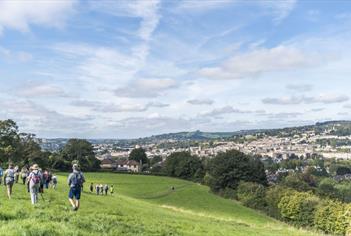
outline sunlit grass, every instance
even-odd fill
[[[0,204],[0,235],[246,235],[317,235],[316,233],[299,230],[270,218],[262,214],[242,206],[237,202],[221,198],[209,193],[207,187],[181,180],[164,177],[124,175],[101,173],[87,173],[86,178],[85,191],[82,196],[81,209],[77,212],[71,212],[67,198],[68,188],[66,184],[66,174],[59,174],[59,183],[57,191],[50,189],[45,192],[38,205],[34,207],[30,204],[30,198],[24,185],[15,184],[13,199],[7,200],[5,193],[5,187],[1,185]],[[89,182],[115,184],[115,196],[97,196],[88,192]],[[170,189],[173,185],[175,190]]]

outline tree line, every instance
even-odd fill
[[[63,149],[56,153],[52,153],[47,151],[43,151],[35,138],[34,134],[21,133],[16,123],[12,120],[0,120],[0,161],[3,166],[13,163],[20,166],[29,166],[35,163],[44,169],[51,169],[63,171],[67,171],[70,170],[73,162],[79,163],[83,171],[94,171],[100,169],[100,161],[95,158],[95,156],[92,145],[88,141],[80,139],[70,139],[63,148]]]

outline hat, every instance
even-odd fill
[[[36,164],[35,163],[32,167],[33,170],[38,170],[39,168],[40,167]]]

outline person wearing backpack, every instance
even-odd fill
[[[3,174],[3,170],[0,166],[0,186],[2,183],[2,179],[4,172]]]
[[[81,188],[85,180],[83,173],[80,170],[78,164],[74,164],[72,168],[74,170],[73,171],[68,177],[68,184],[70,188],[69,193],[69,202],[71,203],[73,212],[78,210],[80,206]]]
[[[37,203],[38,201],[38,196],[39,192],[40,184],[42,180],[42,176],[40,171],[39,170],[39,166],[36,164],[35,163],[32,167],[32,171],[29,175],[27,179],[29,186],[30,191],[31,201],[33,205]]]
[[[4,181],[7,187],[7,194],[9,199],[11,199],[12,192],[12,188],[15,181],[15,173],[14,166],[12,163],[8,166],[10,167],[5,171],[4,176]]]

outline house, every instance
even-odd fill
[[[117,163],[117,171],[135,172],[139,172],[141,171],[140,164],[137,162],[133,160],[118,160]]]
[[[102,160],[100,165],[101,169],[115,169],[117,168],[117,164],[115,160],[109,159],[104,159]]]

